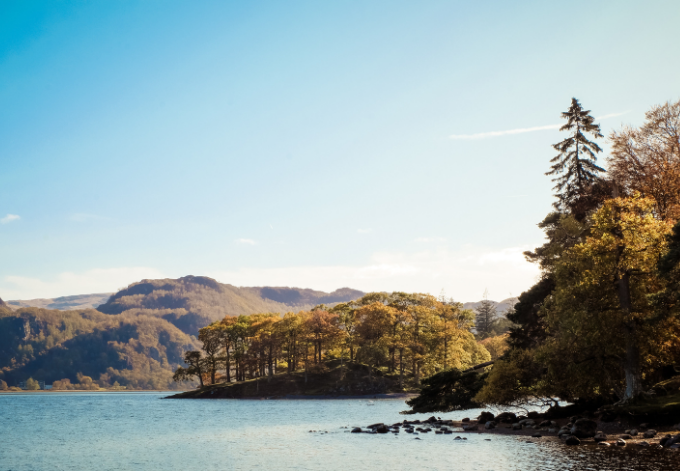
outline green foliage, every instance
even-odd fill
[[[29,390],[39,390],[40,388],[39,382],[33,379],[34,378],[29,378],[26,382],[26,389]]]
[[[416,397],[406,402],[412,409],[406,413],[448,412],[456,410],[480,407],[474,398],[483,386],[488,373],[475,371],[463,374],[459,369],[451,369],[434,375],[424,380],[421,393]]]

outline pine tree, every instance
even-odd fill
[[[555,175],[553,181],[557,183],[554,188],[558,201],[554,203],[554,207],[560,211],[570,210],[576,206],[579,199],[587,195],[591,186],[600,179],[598,173],[606,171],[596,164],[596,154],[602,150],[597,144],[587,139],[585,134],[590,134],[595,138],[602,138],[599,124],[595,124],[589,110],[584,110],[576,98],[572,98],[572,103],[568,111],[562,113],[562,118],[566,119],[567,123],[561,127],[559,131],[572,131],[571,136],[552,146],[560,153],[551,160],[551,170],[545,175]]]
[[[484,291],[484,298],[476,309],[475,328],[479,337],[484,338],[491,336],[493,324],[497,314],[494,302],[488,300],[488,291]]]

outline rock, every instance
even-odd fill
[[[629,440],[633,438],[632,437],[629,433],[625,433],[618,438],[623,439]]]
[[[666,436],[661,439],[659,443],[662,447],[664,447],[671,446],[666,444],[671,440],[672,437],[670,436]]]
[[[551,433],[557,433],[559,429],[552,427],[548,429],[548,432]]]
[[[367,427],[367,428],[371,429],[378,428],[376,427],[381,426],[385,424],[383,423],[375,423],[377,424],[372,424],[368,426]]]
[[[470,418],[465,417],[467,418],[463,418],[461,422],[466,423],[470,422]]]
[[[388,433],[390,429],[389,428],[383,424],[381,424],[375,428],[375,431],[378,433]]]
[[[444,434],[451,434],[454,432],[452,431],[447,429],[447,430],[444,431]]]
[[[462,428],[463,428],[464,431],[477,431],[478,429],[478,424],[464,424]]]
[[[607,439],[607,435],[600,431],[598,431],[594,437],[594,440],[597,442],[602,442],[606,440]]]
[[[637,442],[636,445],[643,447],[648,447],[651,445],[646,441],[639,441],[641,442]]]
[[[493,413],[487,411],[483,411],[479,416],[478,418],[478,422],[481,423],[485,423],[489,421],[493,421],[495,417]]]
[[[598,445],[605,446],[610,446],[610,444],[609,443],[605,441],[600,441],[602,442],[598,442]]]
[[[535,411],[532,411],[527,413],[527,417],[532,419],[536,419],[540,418],[540,413]]]
[[[426,420],[426,422],[431,423],[437,422],[438,419],[436,417],[432,416],[430,418]]]
[[[668,448],[673,449],[680,449],[680,444],[676,444],[678,443],[672,445]]]
[[[531,419],[525,419],[518,421],[518,423],[523,426],[531,426],[535,425],[535,421]]]
[[[409,429],[405,429],[406,433],[410,433],[410,434],[414,433],[414,430],[411,428],[407,428]]]
[[[652,438],[657,435],[657,431],[653,429],[649,429],[643,433],[643,437],[646,438]]]
[[[356,427],[352,429],[351,433],[362,433],[362,429],[358,427]]]
[[[492,420],[491,421],[487,421],[485,424],[485,429],[489,430],[490,429],[494,429],[496,426],[496,422]]]
[[[541,427],[550,427],[552,425],[550,420],[544,420],[538,425]]]
[[[626,444],[625,440],[624,440],[620,438],[616,441],[616,445],[619,446],[625,446]]]
[[[571,436],[565,441],[566,445],[571,446],[573,446],[580,445],[581,441],[577,437],[573,436]]]
[[[512,426],[512,430],[520,430],[522,429],[522,425],[518,423],[513,423]]]
[[[648,428],[648,424],[646,423],[641,423],[639,427],[642,430],[646,430]]]
[[[636,429],[631,429],[628,433],[632,436],[637,436],[638,434],[638,430]]]
[[[536,438],[540,438],[543,436],[539,433],[535,433],[531,435],[533,436],[531,437]]]
[[[511,412],[504,412],[496,416],[494,420],[501,423],[512,423],[516,422],[517,418],[516,414]]]
[[[570,430],[571,434],[579,438],[589,438],[595,436],[597,428],[597,423],[589,419],[580,418],[576,420]]]
[[[461,437],[459,436],[457,436],[453,439],[456,440],[461,440]]]

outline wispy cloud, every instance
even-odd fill
[[[564,124],[553,124],[548,125],[499,131],[484,132],[472,134],[450,135],[449,138],[456,140],[471,140],[482,139],[501,136],[519,134],[554,129],[558,129]],[[630,110],[622,112],[607,114],[602,116],[596,117],[596,120],[602,120],[627,114]]]
[[[0,223],[5,224],[21,219],[19,215],[11,214],[7,214],[6,216],[0,219]]]
[[[257,243],[255,240],[251,239],[244,238],[240,238],[235,240],[236,243],[244,245],[256,245]]]
[[[361,234],[365,234],[373,232],[371,231],[373,230],[369,228],[367,229],[357,229],[357,233]]]

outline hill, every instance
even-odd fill
[[[72,310],[93,309],[106,302],[113,293],[96,293],[94,294],[89,294],[66,296],[55,298],[42,298],[30,300],[8,300],[6,304],[13,308],[28,307],[33,307],[57,310]]]
[[[359,298],[365,294],[360,291],[344,288],[328,293],[306,289],[279,287],[264,287],[242,288],[220,283],[211,278],[199,276],[188,276],[178,279],[143,280],[132,284],[111,296],[107,302],[96,309],[103,313],[113,315],[125,313],[155,317],[166,320],[187,334],[195,335],[198,330],[214,321],[223,319],[226,315],[235,316],[263,312],[283,313],[292,311],[307,310],[319,304],[333,304]]]
[[[516,297],[511,297],[498,302],[490,300],[496,307],[496,311],[499,316],[504,314],[508,309],[513,307],[517,303],[519,299]],[[463,304],[465,309],[471,309],[475,310],[478,306],[479,307],[482,301],[476,302],[468,302]]]
[[[0,378],[12,386],[31,377],[49,383],[66,378],[75,384],[83,375],[94,379],[102,387],[110,386],[116,382],[131,389],[163,389],[174,386],[172,379],[173,370],[182,363],[183,351],[199,347],[196,340],[162,319],[146,316],[108,316],[92,309],[63,311],[37,308],[20,308],[15,310],[0,307]]]

